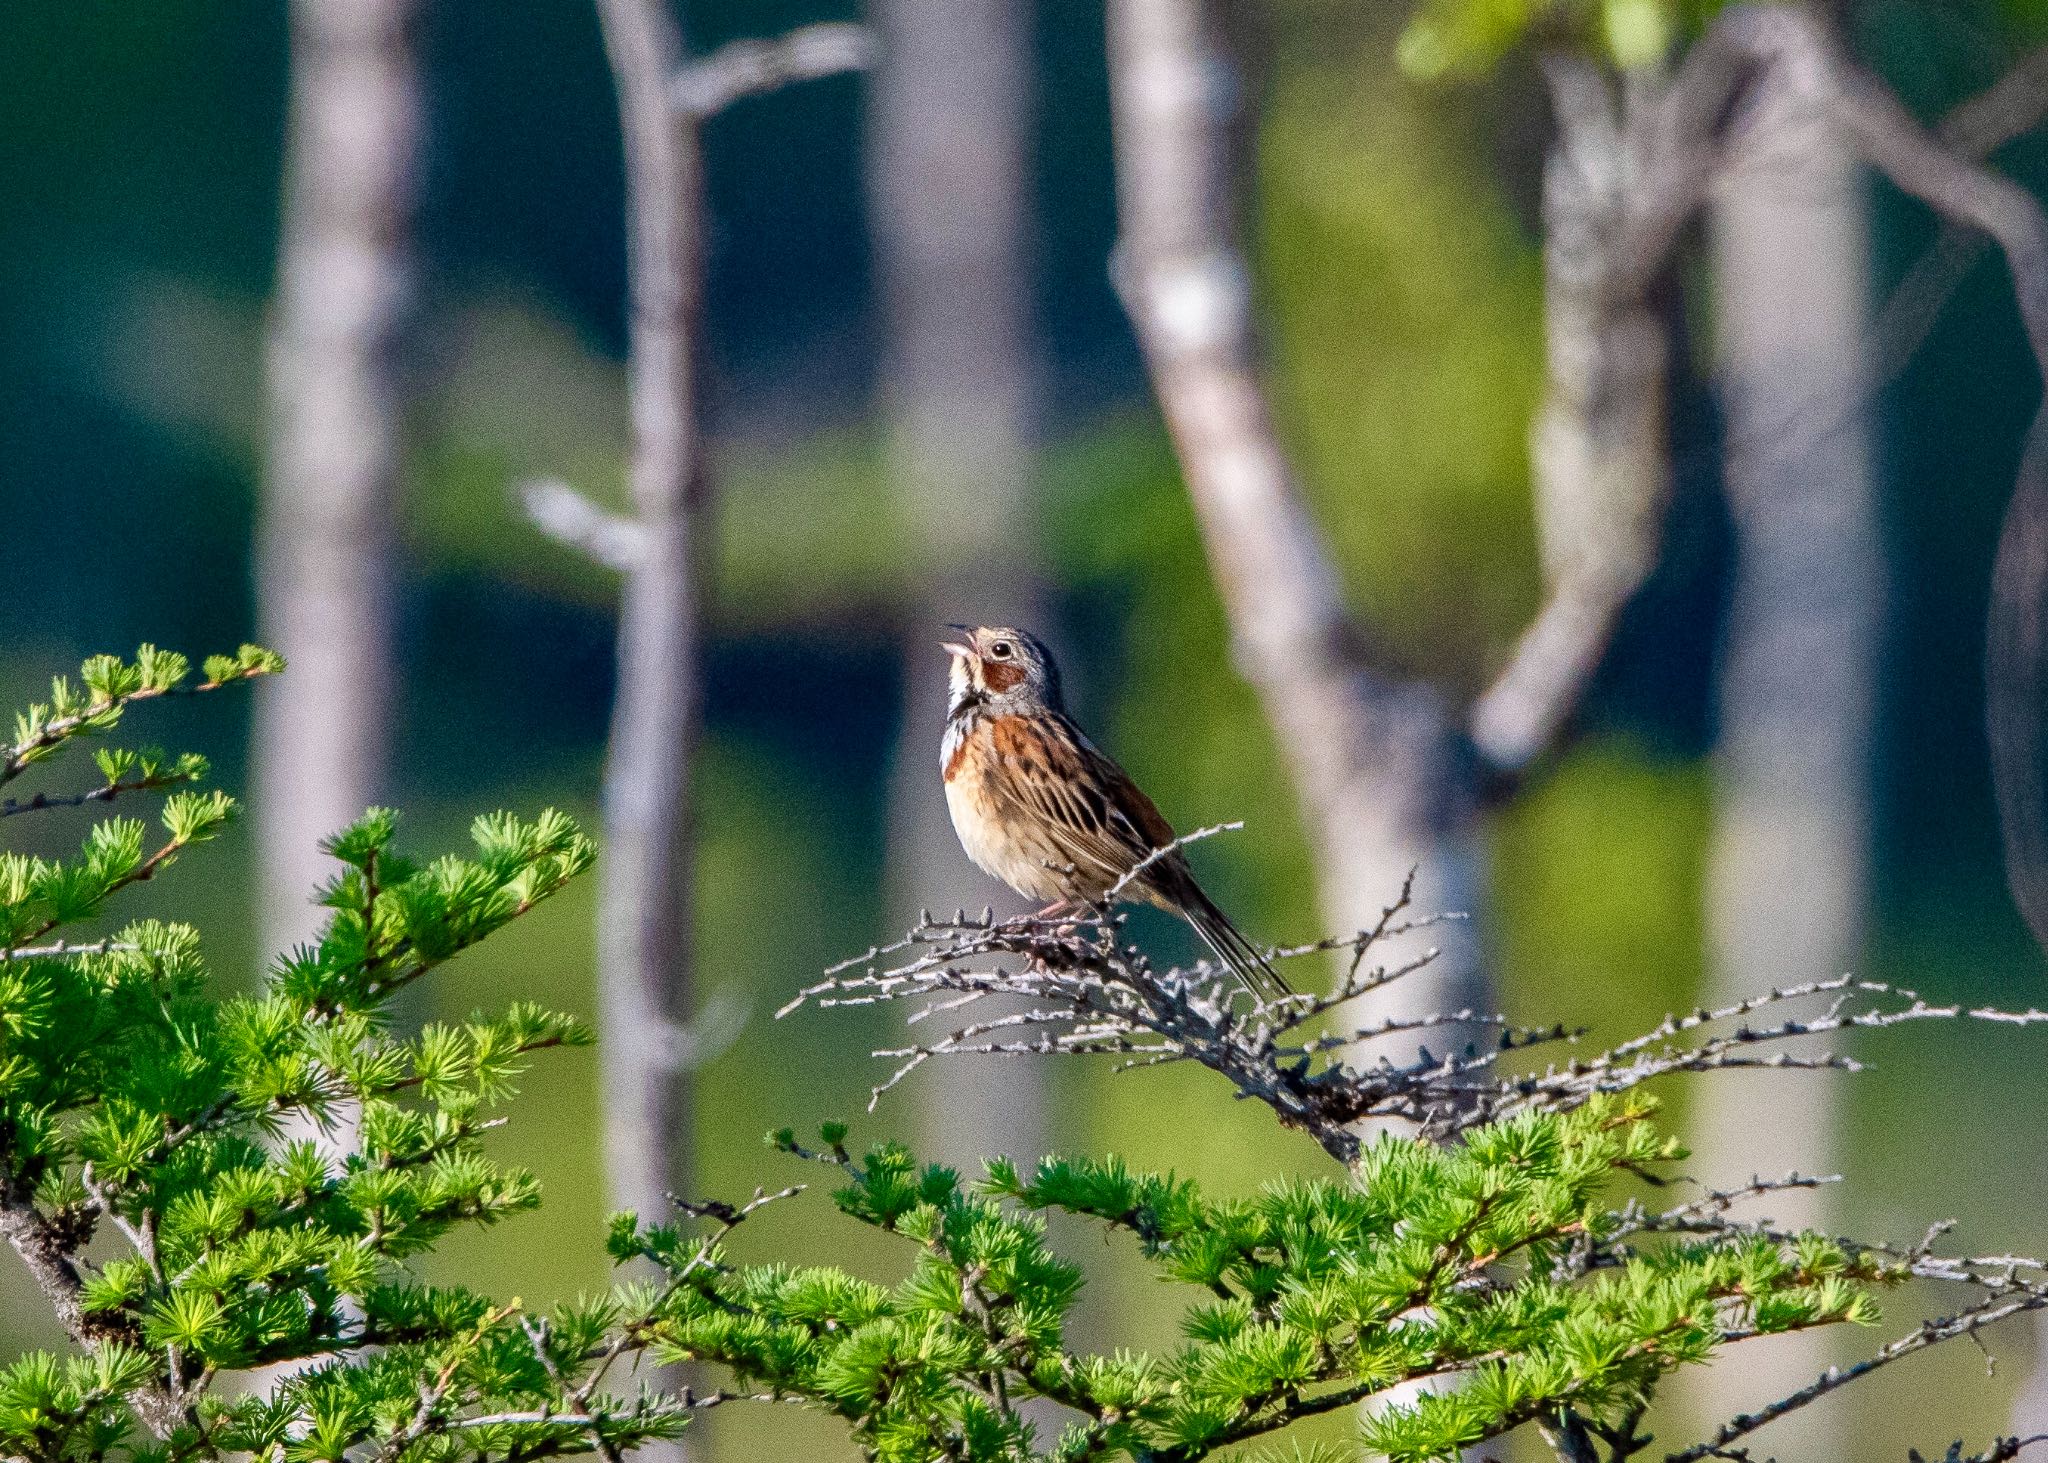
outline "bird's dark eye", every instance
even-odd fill
[[[990,647],[989,654],[996,659],[1007,659],[1012,656],[1014,648],[1010,642],[1001,640],[993,643]]]

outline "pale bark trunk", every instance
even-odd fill
[[[1291,476],[1259,384],[1247,267],[1239,249],[1234,134],[1240,89],[1220,42],[1219,17],[1197,0],[1114,0],[1109,9],[1111,81],[1119,196],[1118,275],[1194,505],[1215,581],[1230,620],[1236,664],[1255,687],[1285,757],[1314,850],[1322,915],[1334,931],[1369,928],[1415,868],[1417,905],[1426,910],[1480,911],[1484,884],[1470,756],[1449,709],[1430,687],[1385,679],[1370,668],[1327,550]],[[1445,955],[1429,974],[1398,983],[1380,1013],[1476,1004],[1483,989],[1472,923],[1431,931]]]
[[[1622,612],[1656,564],[1669,497],[1666,376],[1670,342],[1648,295],[1665,262],[1633,247],[1643,202],[1637,185],[1655,150],[1650,102],[1640,96],[1624,116],[1616,86],[1597,65],[1581,57],[1557,53],[1543,58],[1557,136],[1546,157],[1543,186],[1545,391],[1530,433],[1530,462],[1547,599],[1500,674],[1472,710],[1472,741],[1494,777],[1518,780],[1563,739],[1606,650]]]
[[[291,8],[291,81],[276,296],[269,345],[269,451],[255,545],[258,639],[284,656],[289,672],[253,709],[251,794],[256,825],[259,954],[267,960],[315,939],[328,914],[313,899],[336,868],[319,844],[388,795],[396,679],[395,531],[404,417],[400,340],[417,288],[411,235],[424,110],[413,31],[419,19],[416,0],[295,0]],[[345,1155],[358,1145],[359,1113],[352,1103],[323,1126],[295,1120],[285,1135]]]
[[[1862,955],[1868,862],[1872,727],[1883,580],[1867,415],[1857,406],[1867,394],[1868,243],[1863,175],[1844,139],[1785,85],[1760,96],[1711,219],[1726,432],[1726,487],[1735,530],[1735,580],[1720,675],[1716,810],[1707,905],[1709,1003],[1855,969]],[[1840,1083],[1789,1072],[1705,1085],[1692,1171],[1711,1184],[1835,1171],[1840,1161]],[[1697,1387],[1709,1417],[1726,1418],[1782,1390],[1782,1378],[1823,1369],[1829,1343],[1814,1335],[1748,1348],[1703,1373]],[[1774,1430],[1773,1447],[1819,1458],[1830,1448],[1825,1413],[1801,1413]],[[1774,1196],[1771,1218],[1794,1227],[1827,1224],[1825,1201],[1811,1190]]]
[[[615,665],[617,682],[603,779],[597,929],[604,1152],[608,1208],[636,1212],[646,1222],[667,1222],[674,1212],[669,1196],[689,1189],[692,1143],[687,1031],[693,1005],[692,774],[700,727],[699,522],[707,497],[694,360],[701,326],[702,159],[695,118],[675,105],[671,91],[686,58],[682,29],[667,0],[596,0],[617,95],[624,153],[629,340],[628,393],[633,436],[627,468],[636,544],[623,576]],[[697,1450],[687,1441],[648,1444],[635,1454],[651,1463],[678,1463]]]
[[[333,869],[317,845],[386,793],[394,675],[393,523],[401,454],[402,404],[397,344],[415,289],[410,235],[421,127],[421,98],[411,31],[417,18],[414,0],[300,0],[292,6],[292,76],[278,285],[270,352],[271,404],[270,459],[261,503],[256,562],[259,638],[286,656],[291,672],[255,707],[253,788],[263,952],[273,955],[313,936],[322,921],[312,895]]]
[[[625,159],[630,340],[628,383],[633,435],[628,477],[639,538],[624,579],[617,648],[617,689],[603,784],[603,855],[599,867],[599,1009],[608,1200],[654,1221],[669,1214],[668,1193],[687,1185],[691,1110],[682,1069],[691,999],[690,779],[699,723],[698,517],[703,509],[704,484],[694,360],[700,321],[701,159],[694,122],[672,104],[669,89],[685,58],[680,26],[664,0],[597,0],[605,44],[618,91]]]
[[[871,188],[875,248],[884,310],[888,466],[898,521],[913,539],[925,579],[904,636],[906,710],[892,787],[889,887],[892,920],[905,924],[919,908],[1010,906],[1013,898],[972,869],[950,829],[938,765],[947,662],[938,645],[946,621],[1040,626],[1032,448],[1038,373],[1027,241],[1030,237],[1031,42],[1029,9],[1006,0],[882,0],[871,14],[882,43],[870,94]],[[1031,1161],[1045,1145],[1045,1065],[1022,1056],[935,1065],[924,1079],[922,1153],[959,1164],[1000,1152]]]

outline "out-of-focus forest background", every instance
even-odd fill
[[[939,623],[996,607],[946,604],[951,536],[903,490],[889,423],[890,315],[879,280],[870,78],[843,75],[741,103],[709,122],[705,414],[716,491],[707,596],[706,742],[698,768],[697,998],[747,1010],[740,1032],[697,1076],[695,1187],[732,1194],[779,1174],[757,1139],[768,1127],[849,1115],[861,1136],[931,1132],[921,1108],[973,1078],[922,1073],[863,1117],[884,1019],[770,1016],[822,966],[902,928],[920,904],[987,898],[946,835],[912,867],[955,865],[943,890],[905,888],[893,779],[937,771]],[[266,449],[266,340],[278,251],[288,75],[286,15],[278,5],[107,6],[29,0],[0,23],[0,517],[12,530],[0,617],[0,687],[18,704],[57,666],[148,639],[199,654],[258,635],[252,552]],[[385,787],[419,849],[448,843],[476,810],[557,804],[593,819],[613,690],[614,580],[531,527],[514,489],[540,475],[622,503],[626,318],[619,122],[595,17],[585,3],[429,0],[419,38],[423,104],[393,592],[397,652]],[[1401,6],[1274,0],[1259,7],[1249,249],[1279,428],[1356,607],[1374,618],[1388,657],[1467,697],[1503,662],[1542,594],[1528,439],[1544,378],[1541,179],[1550,123],[1537,67],[1518,52],[1484,73],[1427,80],[1398,64]],[[1244,818],[1195,854],[1212,890],[1258,940],[1321,934],[1308,845],[1261,706],[1238,676],[1199,535],[1108,268],[1116,224],[1103,13],[1093,4],[1045,0],[1021,34],[1030,106],[1021,241],[1031,338],[1022,477],[981,546],[1063,654],[1077,714],[1182,826]],[[1716,676],[1736,569],[1706,250],[1681,263],[1668,425],[1673,494],[1665,551],[1591,687],[1575,742],[1483,829],[1491,866],[1482,949],[1505,1009],[1618,1037],[1704,997],[1723,688]],[[1993,547],[2037,386],[2000,260],[1986,253],[1945,300],[1924,343],[1870,401],[1878,557],[1864,847],[1854,968],[1946,1001],[2036,1004],[2045,966],[2005,893],[1983,736],[1983,619]],[[2038,1037],[1931,1028],[1862,1043],[1872,1071],[1769,1087],[1784,1110],[1838,1088],[1841,1225],[1912,1240],[1928,1217],[1959,1216],[1967,1250],[2048,1249],[2048,1141]],[[539,1300],[603,1281],[597,1051],[544,1063],[501,1143],[543,1178],[543,1210],[433,1262]],[[1111,1150],[1240,1189],[1321,1155],[1285,1149],[1193,1072],[1124,1074],[1060,1064],[1028,1083],[1048,1148]],[[2043,39],[2036,5],[1876,0],[1840,15],[1847,44],[1927,119],[1986,87]],[[1952,1347],[1898,1369],[1890,1398],[1923,1442],[2048,1418],[2032,1331],[1994,1337],[2000,1368]],[[419,1019],[522,996],[593,1010],[589,886],[457,967]],[[204,928],[221,969],[262,967],[255,827],[246,822],[152,899]],[[800,1416],[725,1410],[701,1435],[709,1457],[842,1456],[834,1430]],[[1881,299],[1934,237],[1927,213],[1865,176],[1868,296]],[[212,754],[225,787],[249,788],[247,698],[154,711],[153,735]],[[688,8],[692,48],[855,13],[820,0],[699,0]],[[1085,1314],[1116,1340],[1168,1339],[1174,1310],[1107,1256]],[[1841,1458],[1894,1455],[1896,1413],[1865,1423],[1852,1391],[1815,1434]],[[782,1245],[858,1242],[819,1203],[757,1226]],[[14,1270],[0,1265],[0,1348],[47,1335]],[[1996,159],[2028,186],[2048,187],[2048,147],[2023,136]],[[1139,937],[1186,952],[1179,927],[1144,918]],[[1681,1133],[1697,1090],[1671,1091]],[[1836,973],[1767,969],[1751,984]]]

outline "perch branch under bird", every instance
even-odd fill
[[[1407,885],[1367,931],[1266,952],[1276,963],[1341,952],[1342,975],[1329,990],[1259,998],[1241,990],[1219,963],[1163,967],[1128,940],[1121,915],[996,920],[989,912],[923,918],[905,937],[833,967],[779,1010],[906,1004],[908,1026],[940,1031],[874,1053],[893,1065],[872,1089],[869,1107],[935,1057],[1097,1055],[1125,1069],[1188,1061],[1207,1068],[1348,1166],[1394,1122],[1427,1140],[1454,1144],[1479,1126],[1530,1114],[1560,1112],[1676,1074],[1772,1069],[1860,1071],[1859,1060],[1838,1050],[1813,1050],[1809,1038],[1951,1019],[2021,1027],[2048,1024],[2048,1012],[1933,1002],[1897,985],[1842,976],[1781,987],[1721,1007],[1673,1013],[1641,1035],[1580,1055],[1585,1028],[1527,1025],[1469,1008],[1359,1022],[1355,1007],[1431,964],[1435,950],[1393,956],[1443,917],[1416,913]],[[1767,1424],[1910,1355],[2048,1305],[2048,1264],[2023,1255],[1938,1255],[1946,1221],[1910,1244],[1839,1239],[1898,1283],[1911,1280],[1961,1292],[1961,1297],[1851,1366],[1832,1367],[1773,1401],[1730,1419],[1668,1462],[1748,1457],[1740,1441]],[[1665,1209],[1631,1203],[1612,1227],[1579,1236],[1553,1262],[1561,1282],[1624,1266],[1648,1236],[1746,1236],[1792,1244],[1799,1237],[1749,1212],[1775,1195],[1839,1182],[1839,1177],[1790,1174],[1701,1191]],[[1598,1425],[1610,1459],[1625,1459],[1650,1446],[1632,1419]],[[1997,1438],[1985,1453],[1948,1455],[1963,1463],[2012,1458],[2033,1439]],[[1817,1013],[1784,1014],[1815,997],[1827,998]],[[978,1015],[978,1004],[1001,997],[1001,1014]],[[1749,1339],[1732,1319],[1728,1341]]]
[[[1530,1026],[1485,1011],[1458,1009],[1355,1023],[1340,1015],[1431,965],[1437,951],[1406,942],[1398,959],[1388,955],[1396,941],[1456,916],[1417,914],[1406,885],[1373,927],[1358,933],[1270,951],[1276,963],[1339,951],[1346,956],[1343,975],[1330,990],[1256,999],[1235,989],[1227,970],[1212,962],[1163,967],[1127,938],[1120,914],[994,919],[989,913],[923,917],[904,938],[835,966],[778,1011],[913,1002],[910,1026],[940,1025],[944,1033],[876,1052],[896,1064],[871,1093],[870,1106],[933,1058],[1004,1054],[1104,1056],[1127,1068],[1186,1061],[1207,1067],[1348,1164],[1360,1150],[1364,1120],[1395,1120],[1439,1141],[1527,1110],[1562,1110],[1675,1073],[1749,1069],[1860,1070],[1857,1059],[1839,1051],[1814,1051],[1802,1039],[1937,1019],[2023,1025],[2048,1023],[2048,1013],[1933,1003],[1908,989],[1845,975],[1776,988],[1722,1007],[1672,1014],[1650,1031],[1593,1054],[1559,1056],[1536,1068],[1516,1060],[1521,1052],[1578,1046],[1586,1031],[1561,1025]],[[1819,1012],[1794,1018],[1778,1012],[1816,995],[1831,998]],[[987,997],[1008,997],[1003,1013],[979,1019],[975,1007]],[[1431,1033],[1447,1033],[1442,1051],[1430,1047]]]

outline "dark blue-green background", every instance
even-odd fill
[[[250,636],[249,550],[262,418],[262,333],[276,237],[286,34],[276,4],[17,0],[0,11],[0,682],[10,705],[80,654],[152,640],[201,653]],[[863,202],[859,82],[842,78],[743,105],[711,124],[710,403],[720,490],[702,818],[704,983],[745,991],[756,1018],[707,1075],[698,1138],[707,1188],[789,1178],[757,1143],[767,1126],[859,1112],[876,1021],[765,1015],[823,964],[879,936],[886,771],[901,727],[901,644],[921,573],[916,525],[897,522],[878,476],[877,340]],[[426,272],[405,498],[396,797],[421,845],[456,839],[470,812],[498,805],[591,807],[611,686],[609,586],[521,524],[506,489],[540,471],[613,495],[623,440],[620,197],[615,118],[591,12],[566,0],[430,0],[430,142],[420,223]],[[1255,249],[1282,424],[1355,597],[1402,660],[1464,690],[1506,651],[1538,592],[1524,440],[1541,373],[1540,269],[1532,223],[1543,106],[1523,62],[1479,84],[1428,90],[1395,72],[1393,7],[1289,0],[1264,8],[1273,46],[1258,161]],[[1242,815],[1252,827],[1208,856],[1221,888],[1261,932],[1313,933],[1304,848],[1252,697],[1233,676],[1193,530],[1106,275],[1112,204],[1099,7],[1051,0],[1038,6],[1037,295],[1048,378],[1040,544],[1086,721],[1187,822]],[[2035,386],[1996,260],[1982,262],[1879,408],[1888,573],[1870,971],[1944,999],[2037,1003],[2044,971],[2003,896],[1981,738],[1981,619],[1994,533]],[[1695,380],[1674,393],[1679,492],[1668,558],[1596,687],[1584,743],[1493,827],[1497,898],[1488,934],[1511,1010],[1622,1034],[1692,997],[1698,978],[1714,654],[1728,566],[1712,392]],[[2040,1036],[1924,1029],[1863,1044],[1876,1069],[1856,1079],[1850,1220],[1902,1238],[1951,1213],[1974,1249],[2045,1248]],[[542,1213],[457,1246],[443,1268],[534,1299],[603,1281],[593,1121],[596,1052],[544,1063],[503,1146],[539,1169],[550,1193]],[[1271,1173],[1260,1121],[1195,1076],[1071,1071],[1056,1074],[1059,1139],[1246,1185]],[[2039,18],[2018,8],[1894,0],[1850,12],[1856,45],[1927,116],[1985,85],[2033,39]],[[588,888],[458,965],[412,1016],[528,996],[589,1010]],[[1922,1444],[1996,1428],[2033,1349],[2019,1333],[1996,1380],[1963,1351],[1902,1370],[1882,1432],[1844,1427],[1844,1456],[1900,1454],[1899,1409]],[[201,922],[227,981],[255,971],[245,830],[192,860],[150,900]],[[1082,1257],[1104,1268],[1085,1340],[1169,1342],[1173,1298],[1091,1237]],[[146,734],[213,754],[227,786],[243,784],[243,705],[151,710]],[[844,14],[786,0],[693,6],[695,45]],[[757,1244],[892,1263],[819,1205],[763,1226]],[[842,1457],[826,1426],[781,1415],[710,1428],[723,1459],[782,1445]],[[1932,236],[1924,215],[1879,193],[1876,277],[1892,282]],[[0,1337],[44,1336],[17,1276],[0,1261]],[[2022,140],[1998,159],[2031,183],[2048,183],[2043,147]],[[915,1084],[857,1132],[908,1129]],[[1199,1129],[1142,1120],[1160,1110],[1203,1113]]]

